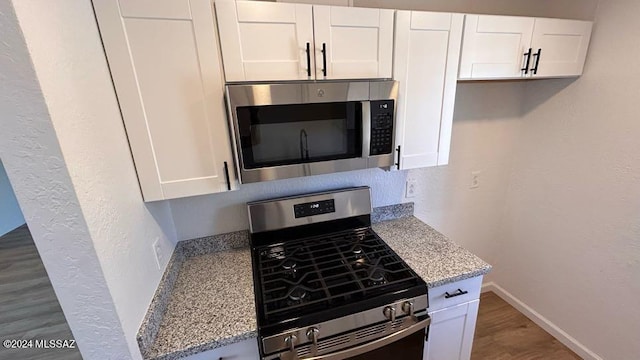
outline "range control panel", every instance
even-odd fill
[[[394,104],[394,100],[382,100],[378,101],[370,101],[371,123],[370,155],[388,154],[392,152],[393,144]]]
[[[335,212],[335,203],[334,199],[327,200],[297,204],[294,205],[294,214],[295,218],[299,218],[317,215]]]

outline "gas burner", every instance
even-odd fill
[[[358,257],[358,256],[362,255],[362,248],[359,246],[355,246],[352,250],[354,254]]]
[[[291,259],[289,259],[285,261],[284,262],[282,265],[283,269],[288,270],[295,271],[296,265],[297,265],[296,262]]]
[[[386,280],[384,275],[384,271],[376,268],[377,269],[372,270],[370,274],[369,278],[374,285],[378,285],[386,283]]]
[[[269,258],[272,259],[276,259],[281,260],[286,258],[285,254],[285,250],[284,247],[280,246],[276,246],[274,247],[269,249],[267,253],[263,254],[265,255]]]
[[[291,301],[293,301],[297,302],[302,300],[306,297],[307,293],[305,290],[299,287],[295,287],[290,293],[288,297]]]

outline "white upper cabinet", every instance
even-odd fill
[[[460,50],[464,15],[444,13],[397,11],[396,18],[394,79],[400,82],[396,120],[396,145],[400,146],[399,169],[409,169],[448,164],[458,65]]]
[[[327,6],[313,6],[314,20],[316,71],[316,79],[349,79],[372,78],[392,78],[392,72],[394,10]]]
[[[314,72],[313,45],[313,18],[311,5],[278,3],[255,1],[232,1],[224,0],[215,3],[227,82],[282,80],[303,80],[310,79]]]
[[[127,133],[144,199],[150,201],[221,192],[235,186],[236,181],[223,97],[223,80],[212,7],[209,0],[95,0],[94,4],[99,26]]]
[[[592,22],[571,20],[482,15],[466,15],[463,45],[460,66],[459,79],[507,79],[575,76],[581,75],[586,57],[592,26]]]
[[[394,10],[374,9],[251,1],[219,0],[215,3],[226,78],[228,82],[333,79],[387,78],[392,77],[393,19]]]
[[[534,60],[539,62],[537,69],[537,73],[531,75],[537,77],[549,77],[578,76],[582,74],[592,30],[592,22],[571,20],[553,19],[536,19],[532,40],[532,48],[538,55]]]
[[[466,15],[463,46],[460,64],[460,79],[518,78],[522,76],[524,53],[529,50],[535,20],[533,18],[501,16],[471,15]]]

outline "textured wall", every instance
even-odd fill
[[[41,257],[61,305],[84,359],[128,359],[129,353],[126,341],[85,220],[53,127],[15,15],[10,2],[0,0],[0,106],[0,156],[8,173]]]
[[[592,20],[599,0],[538,0],[534,1],[528,0],[438,0],[353,0],[354,6],[433,11],[503,15],[547,17],[551,17],[586,20]]]
[[[175,240],[175,232],[168,203],[145,204],[142,200],[122,121],[107,66],[90,0],[68,2],[63,6],[50,7],[47,0],[15,0],[14,5],[34,66],[73,186],[78,201],[119,318],[132,356],[140,357],[135,335],[172,251]],[[151,246],[157,238],[165,254],[159,270]],[[74,251],[66,255],[74,258]]]
[[[246,202],[250,201],[304,193],[328,190],[346,187],[367,185],[372,188],[373,206],[380,206],[401,203],[404,190],[406,171],[385,172],[379,169],[357,171],[251,184],[242,185],[239,190],[220,194],[181,199],[171,200],[171,207],[177,232],[177,239],[181,240],[239,230],[248,228],[248,221],[246,207]]]
[[[416,194],[415,203],[416,216],[490,263],[495,263],[497,240],[499,236],[500,222],[504,208],[513,156],[513,151],[521,123],[524,82],[475,82],[458,84],[454,117],[450,162],[448,166],[411,170],[407,178],[417,180]],[[471,171],[480,171],[480,187],[470,190]],[[485,278],[491,280],[492,273]]]
[[[584,75],[576,80],[546,80],[527,84],[523,126],[515,156],[518,160],[512,175],[504,226],[504,233],[494,274],[498,283],[603,358],[613,360],[640,359],[640,308],[637,303],[640,296],[640,122],[638,118],[638,100],[640,96],[640,71],[638,67],[640,27],[637,16],[640,12],[640,2],[633,0],[609,0],[600,2]]]
[[[16,198],[12,187],[10,183],[3,165],[0,160],[0,236],[16,228],[25,223],[24,218]]]

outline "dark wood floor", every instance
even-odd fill
[[[0,341],[11,339],[67,340],[73,337],[28,229],[25,225],[0,237]],[[83,359],[77,349],[7,349],[0,345],[0,359],[41,360],[72,360]]]
[[[481,295],[478,318],[476,327],[471,360],[505,360],[509,359],[526,360],[532,359],[557,360],[572,360],[581,358],[521,313],[492,292],[488,292]]]

